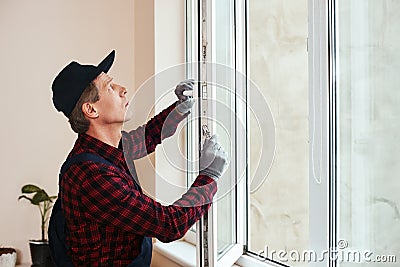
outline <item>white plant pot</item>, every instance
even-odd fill
[[[5,254],[0,255],[0,267],[15,267],[16,263],[17,256],[16,252],[11,253]]]

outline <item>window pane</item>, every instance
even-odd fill
[[[212,67],[216,82],[214,88],[216,95],[216,131],[223,146],[228,154],[232,157],[231,163],[224,175],[220,180],[217,196],[217,246],[218,254],[221,255],[231,245],[236,242],[235,230],[236,226],[235,203],[235,193],[234,189],[235,179],[235,164],[234,160],[235,150],[235,104],[234,71],[234,40],[233,35],[234,25],[233,21],[234,17],[233,6],[235,1],[227,0],[213,1],[214,9],[213,23],[214,27],[214,52],[213,61],[218,64]]]
[[[399,210],[400,200],[398,191],[400,167],[399,159],[400,144],[398,136],[400,129],[400,74],[400,47],[399,43],[400,21],[400,1],[362,0],[339,0],[337,13],[339,41],[339,63],[338,90],[339,96],[338,117],[339,159],[338,163],[339,187],[339,225],[338,240],[344,240],[348,251],[363,252],[367,250],[372,252],[371,258],[380,255],[397,255],[397,260],[400,260],[400,215]],[[349,262],[344,262],[339,266],[382,266],[377,263],[356,263],[351,258]],[[385,263],[384,266],[398,266],[399,263]]]
[[[307,39],[308,23],[307,0],[249,0],[250,72],[250,77],[267,100],[275,120],[276,132],[276,145],[275,158],[268,177],[260,187],[250,195],[249,228],[249,250],[256,253],[268,250],[270,257],[272,251],[284,250],[288,252],[292,250],[303,251],[309,247],[309,208],[309,111]],[[250,179],[260,180],[264,177],[256,177],[258,168],[270,168],[266,162],[259,162],[260,151],[270,144],[260,145],[262,132],[258,128],[264,129],[266,121],[250,116]],[[254,99],[250,97],[250,107],[254,108],[264,104],[262,99]],[[297,267],[300,263],[292,263],[289,259],[287,263]],[[250,95],[256,93],[254,88],[250,88]]]

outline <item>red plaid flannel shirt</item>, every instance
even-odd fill
[[[131,161],[145,156],[154,151],[157,145],[165,138],[174,134],[178,125],[186,116],[179,115],[174,109],[175,103],[153,118],[145,125],[128,133],[123,132],[124,151],[106,144],[86,134],[80,134],[69,156],[87,152],[99,155],[115,165],[117,167],[91,162],[85,162],[72,165],[64,174],[61,184],[61,199],[67,223],[68,230],[67,241],[72,259],[75,266],[127,266],[140,252],[140,246],[144,236],[154,237],[164,242],[168,242],[181,238],[187,231],[208,209],[217,188],[216,183],[210,177],[199,175],[189,190],[179,199],[171,205],[164,206],[144,194],[139,186],[135,185],[124,157],[129,155]],[[133,170],[132,175],[137,175]]]

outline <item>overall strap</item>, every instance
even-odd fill
[[[108,165],[115,166],[115,165],[110,162],[102,157],[92,153],[85,152],[85,153],[78,154],[71,157],[67,159],[64,163],[61,168],[60,174],[62,174],[72,165],[76,163],[87,161],[91,161],[93,162],[100,163]]]

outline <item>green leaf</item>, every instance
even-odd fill
[[[18,201],[19,200],[23,198],[29,200],[33,205],[33,203],[32,199],[24,195],[22,195],[18,197]]]
[[[32,200],[32,204],[37,205],[39,205],[40,202],[49,201],[50,201],[50,199],[46,192],[43,190],[42,190],[38,192],[33,196]]]
[[[26,194],[38,192],[42,190],[42,189],[37,186],[30,184],[23,186],[21,190],[23,192],[21,193],[26,193]]]

